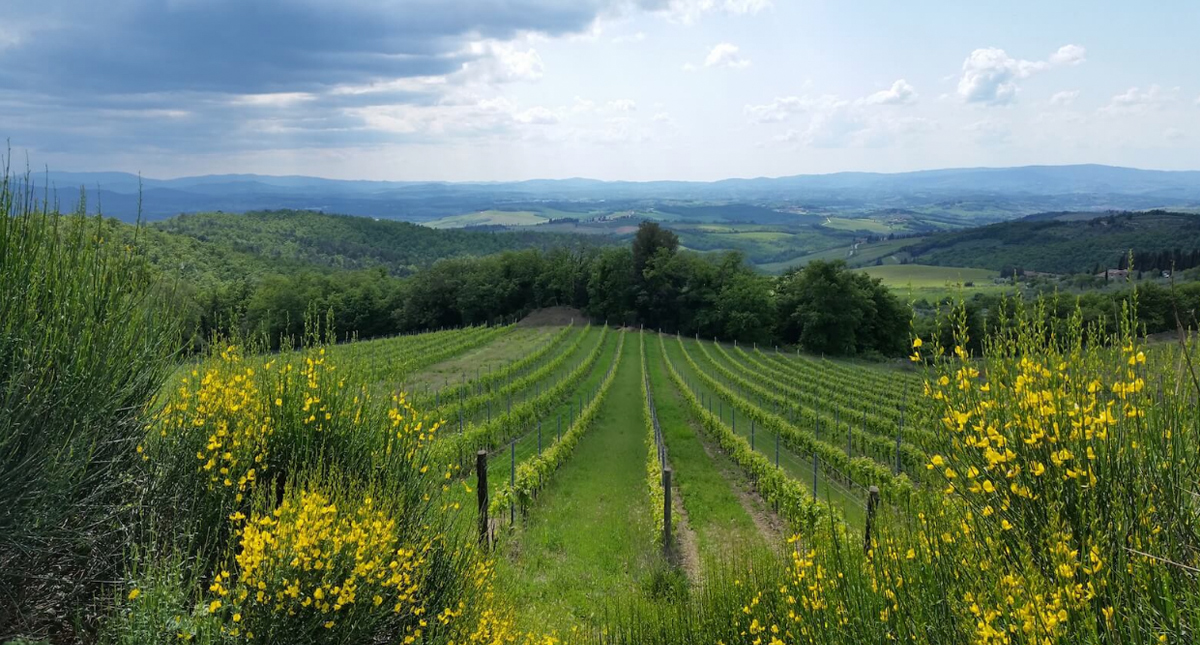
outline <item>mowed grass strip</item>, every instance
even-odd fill
[[[659,421],[667,447],[675,485],[679,490],[690,527],[696,534],[702,563],[732,551],[743,551],[763,547],[767,544],[734,488],[736,484],[727,478],[714,460],[728,460],[714,448],[711,456],[698,434],[699,420],[689,413],[674,385],[668,377],[657,337],[646,340],[647,363]],[[732,463],[726,463],[726,470],[737,468]]]
[[[409,376],[405,388],[409,393],[429,391],[460,383],[464,377],[468,381],[475,380],[480,375],[508,364],[536,350],[544,343],[549,341],[558,328],[518,328],[504,337],[470,350],[466,353],[423,369]]]
[[[619,338],[616,333],[610,333],[598,359],[587,376],[565,401],[557,406],[542,419],[541,446],[543,450],[556,442],[560,431],[565,433],[573,422],[582,406],[586,406],[590,396],[604,379],[605,373],[614,360]],[[514,456],[517,464],[538,454],[539,441],[536,422],[529,427],[524,435],[512,443],[513,453],[507,446],[491,454],[488,463],[488,476],[489,490],[494,491],[510,485],[512,471],[511,466]],[[471,490],[475,488],[477,481],[473,471],[469,478]]]
[[[640,368],[637,342],[625,342],[618,372],[604,407],[593,428],[581,439],[572,458],[563,466],[535,503],[522,530],[501,539],[497,566],[501,592],[517,610],[520,628],[565,633],[573,626],[596,627],[603,620],[606,604],[636,599],[648,577],[661,570],[661,555],[653,539],[652,524],[644,499],[645,446],[642,433]]]

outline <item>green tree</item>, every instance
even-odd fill
[[[880,281],[862,273],[849,270],[843,261],[814,261],[803,268],[793,270],[780,277],[776,285],[777,303],[777,330],[781,340],[798,343],[810,352],[846,355],[876,352],[895,356],[904,350],[910,313]]]

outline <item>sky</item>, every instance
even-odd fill
[[[892,172],[945,167],[1094,163],[1161,169],[1200,169],[1200,1],[1180,0],[950,2],[877,0],[45,0],[0,0],[0,137],[7,138],[18,162],[65,171],[125,170],[156,178],[225,173],[298,174],[347,179],[482,181],[583,177],[611,180],[696,180],[854,171]]]

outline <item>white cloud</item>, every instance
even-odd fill
[[[617,36],[612,39],[612,43],[616,44],[637,43],[645,41],[647,37],[644,32],[639,31],[635,33]]]
[[[770,103],[759,105],[751,105],[747,104],[744,108],[744,112],[752,122],[761,123],[775,123],[784,121],[795,115],[810,109],[815,103],[814,99],[807,97],[790,96],[777,98]]]
[[[1178,99],[1179,87],[1165,89],[1155,83],[1143,90],[1138,87],[1132,87],[1120,94],[1113,96],[1110,102],[1100,111],[1112,113],[1137,113],[1162,108]]]
[[[899,79],[893,83],[890,89],[878,91],[862,99],[862,102],[869,105],[904,105],[916,102],[918,95],[914,87],[904,79]]]
[[[577,113],[588,112],[594,109],[595,105],[594,101],[577,96],[576,95],[571,110]]]
[[[1053,105],[1059,105],[1064,106],[1071,105],[1078,97],[1080,93],[1078,90],[1071,90],[1069,91],[1060,91],[1051,96],[1049,103]]]
[[[463,72],[472,79],[490,83],[524,81],[536,81],[542,78],[544,71],[543,61],[535,48],[525,48],[518,42],[478,41],[471,44],[468,49],[469,53],[483,58],[463,64]]]
[[[654,115],[652,119],[654,122],[661,123],[671,123],[672,120],[668,112],[659,112]]]
[[[303,92],[282,92],[278,93],[248,94],[236,96],[229,102],[234,105],[257,106],[266,107],[286,107],[317,99],[316,95]]]
[[[708,13],[721,12],[733,15],[749,15],[756,14],[773,6],[772,0],[639,0],[639,4],[644,8],[665,13],[671,20],[685,24],[692,24]]]
[[[721,68],[738,69],[750,66],[750,61],[741,54],[739,47],[727,42],[716,44],[711,50],[704,61],[704,67],[709,68]]]
[[[1012,135],[1011,130],[1007,123],[990,119],[986,119],[965,126],[964,130],[971,134],[977,143],[987,146],[1004,144],[1009,142]]]
[[[1072,44],[1061,46],[1055,53],[1051,55],[1048,61],[1050,65],[1059,66],[1075,66],[1081,64],[1086,61],[1086,48]]]
[[[1184,141],[1188,138],[1186,133],[1181,129],[1173,127],[1169,127],[1164,130],[1163,136],[1165,140],[1171,143],[1176,143]]]
[[[830,94],[817,97],[783,97],[763,106],[746,105],[745,112],[752,121],[760,123],[777,123],[804,114],[809,118],[805,128],[790,128],[774,138],[776,142],[797,144],[810,147],[828,148],[885,146],[911,135],[936,128],[937,124],[929,119],[914,117],[897,117],[894,113],[872,109],[866,99],[850,101]]]
[[[637,105],[633,100],[627,99],[619,99],[608,102],[606,106],[607,109],[620,112],[631,112],[637,110]]]
[[[515,115],[514,119],[520,123],[535,125],[551,125],[559,123],[561,119],[558,113],[542,106],[536,106]]]
[[[1052,54],[1047,61],[1031,61],[1012,58],[1004,50],[996,48],[983,48],[974,50],[963,63],[963,72],[958,83],[957,93],[964,102],[991,105],[1003,105],[1013,102],[1018,92],[1018,81],[1054,67],[1079,65],[1086,60],[1084,47],[1074,45],[1065,45]]]
[[[1197,106],[1200,106],[1200,96],[1197,96],[1197,97],[1194,102]]]

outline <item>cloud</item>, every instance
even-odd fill
[[[882,103],[868,101],[875,95],[851,101],[834,95],[780,97],[765,105],[745,105],[744,112],[752,123],[769,124],[798,120],[801,116],[808,120],[804,128],[790,128],[773,138],[776,142],[821,148],[866,147],[879,147],[886,146],[937,127],[936,122],[926,118],[898,116],[893,112],[873,107]],[[904,91],[897,91],[898,95],[906,95]]]
[[[784,121],[813,107],[815,100],[808,97],[789,96],[777,98],[770,103],[758,105],[751,105],[747,104],[744,108],[744,112],[752,123],[776,123]]]
[[[1077,45],[1069,44],[1062,47],[1049,57],[1049,64],[1055,66],[1075,66],[1081,64],[1086,61],[1086,48]]]
[[[1180,87],[1165,89],[1155,83],[1143,90],[1136,86],[1112,97],[1107,105],[1101,108],[1101,112],[1112,113],[1140,113],[1155,109],[1160,109],[1178,100]]]
[[[1076,100],[1080,93],[1078,90],[1071,90],[1069,91],[1060,91],[1051,96],[1048,102],[1052,105],[1057,105],[1064,106],[1071,105]]]
[[[652,118],[653,121],[657,123],[671,123],[672,120],[668,112],[657,112]]]
[[[558,113],[542,106],[537,106],[514,115],[514,119],[520,123],[536,125],[551,125],[559,123],[561,119]]]
[[[752,15],[771,8],[773,4],[772,0],[638,0],[636,4],[642,9],[665,14],[671,20],[684,24],[693,24],[706,14],[719,12],[734,15]]]
[[[639,31],[635,33],[617,36],[610,41],[614,44],[637,43],[645,41],[647,37],[644,32]]]
[[[1012,135],[1010,127],[1007,123],[990,119],[986,119],[966,125],[963,129],[969,133],[978,144],[985,146],[993,146],[1007,144],[1011,139]]]
[[[637,110],[637,105],[633,100],[627,99],[619,99],[608,102],[606,106],[609,110],[621,112],[631,112]]]
[[[591,100],[576,96],[573,103],[571,110],[576,113],[589,112],[595,108],[595,103]]]
[[[893,83],[890,89],[877,92],[865,97],[862,102],[869,105],[905,105],[915,103],[918,97],[918,95],[913,86],[903,79],[899,79]]]
[[[126,0],[102,6],[89,0],[4,0],[0,21],[0,122],[15,142],[43,151],[100,152],[119,146],[123,151],[241,151],[335,145],[342,147],[430,139],[433,133],[499,136],[508,128],[546,122],[550,116],[535,109],[500,108],[496,102],[505,84],[537,82],[545,75],[545,64],[533,42],[591,32],[601,18],[643,8],[635,0],[507,0],[387,0],[382,2],[321,0]]]
[[[716,68],[739,69],[747,67],[751,64],[749,60],[742,55],[738,46],[732,44],[727,42],[723,42],[714,46],[706,57],[703,66],[706,68]]]
[[[964,102],[990,105],[1004,105],[1013,102],[1019,90],[1018,82],[1035,74],[1055,67],[1074,66],[1085,62],[1086,49],[1076,45],[1065,45],[1049,56],[1047,61],[1031,61],[1012,58],[1004,50],[996,48],[983,48],[974,50],[963,63],[963,71],[958,83],[957,93]]]

